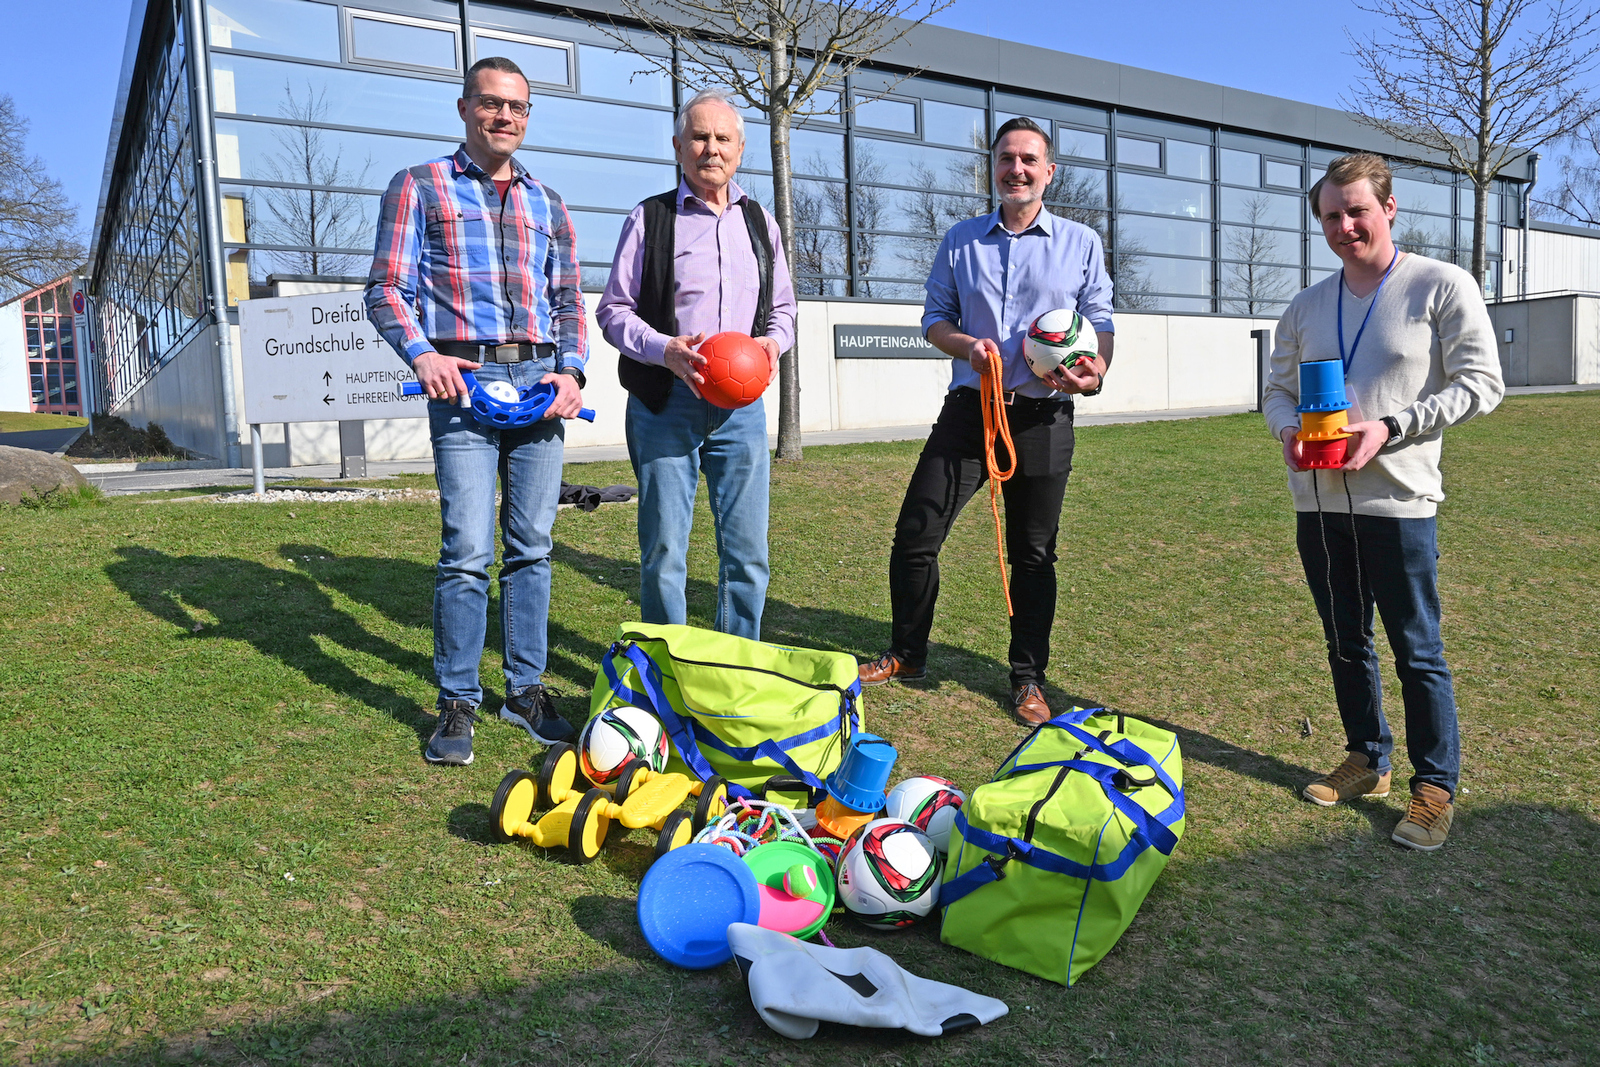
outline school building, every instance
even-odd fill
[[[369,266],[379,195],[396,170],[454,150],[462,131],[455,107],[464,68],[481,55],[509,55],[528,73],[534,102],[522,162],[566,199],[576,227],[586,293],[603,287],[622,219],[638,200],[677,184],[670,138],[674,103],[683,91],[607,39],[613,10],[600,0],[575,5],[473,0],[135,0],[96,220],[88,290],[94,376],[104,410],[163,426],[175,442],[237,466],[245,427],[238,303],[266,296],[359,287]],[[803,427],[809,431],[931,422],[948,379],[948,362],[919,350],[861,344],[918,323],[926,268],[944,228],[993,206],[985,146],[994,128],[1015,114],[1033,117],[1052,135],[1060,170],[1047,198],[1050,208],[1102,234],[1116,288],[1119,351],[1103,395],[1081,402],[1084,413],[1249,405],[1256,395],[1257,340],[1295,291],[1339,267],[1305,206],[1304,193],[1332,157],[1353,149],[1377,151],[1395,160],[1403,248],[1464,263],[1470,252],[1472,193],[1463,177],[1331,109],[936,27],[920,27],[842,85],[832,113],[800,121],[793,130]],[[1573,294],[1600,291],[1600,234],[1524,221],[1525,160],[1498,176],[1490,200],[1488,299],[1532,307],[1528,295],[1558,302],[1571,346],[1548,358],[1531,354],[1549,314],[1529,310],[1502,350],[1512,380],[1600,381],[1599,299]],[[569,445],[620,443],[624,394],[614,379],[615,356],[594,329],[588,402],[602,413],[595,423],[568,426]],[[263,427],[270,465],[337,459],[337,430],[329,423]],[[758,201],[772,203],[767,128],[751,116],[739,181]],[[370,458],[428,454],[422,419],[368,427]],[[670,60],[669,45],[638,33],[634,45]],[[776,429],[776,389],[767,398]]]

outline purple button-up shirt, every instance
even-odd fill
[[[762,211],[736,183],[729,183],[729,203],[719,217],[680,181],[674,239],[676,292],[675,307],[679,330],[685,335],[750,331],[759,297],[760,277],[743,211]],[[644,258],[644,218],[642,205],[635,207],[622,228],[609,281],[597,307],[597,321],[606,339],[626,355],[649,365],[662,365],[669,337],[650,326],[637,313]],[[772,311],[768,332],[783,352],[794,346],[796,301],[780,235],[774,219],[763,211],[774,256]]]

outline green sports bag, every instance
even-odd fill
[[[838,766],[851,738],[861,728],[862,712],[857,663],[849,654],[779,646],[689,626],[630,623],[620,627],[618,637],[604,657],[591,697],[591,718],[614,706],[631,705],[653,712],[665,727],[674,747],[668,769],[686,773],[704,781],[717,774],[728,781],[735,796],[758,790],[773,776],[799,780],[815,802],[823,789],[823,778]]]
[[[986,958],[1070,986],[1109,952],[1126,929],[1182,836],[1185,814],[1180,747],[1176,735],[1113,711],[1075,708],[1038,727],[1000,767],[992,781],[976,789],[956,817],[956,832],[940,896],[943,919],[941,940]]]

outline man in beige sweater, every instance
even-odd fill
[[[1344,269],[1297,294],[1278,324],[1264,403],[1266,421],[1283,446],[1297,519],[1297,544],[1328,645],[1335,695],[1347,739],[1345,763],[1304,789],[1304,797],[1324,807],[1359,797],[1388,796],[1393,738],[1382,711],[1379,659],[1373,642],[1374,607],[1381,615],[1396,661],[1405,714],[1407,752],[1414,770],[1408,812],[1392,834],[1394,842],[1421,851],[1437,850],[1449,835],[1460,763],[1456,708],[1440,632],[1436,513],[1443,494],[1439,463],[1443,429],[1495,408],[1504,393],[1492,325],[1478,287],[1468,273],[1453,265],[1397,250],[1389,231],[1397,211],[1390,170],[1380,157],[1362,154],[1337,158],[1309,193],[1310,203]],[[1302,465],[1298,405],[1300,363],[1342,359],[1352,435],[1342,470],[1306,470]]]

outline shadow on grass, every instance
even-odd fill
[[[319,637],[355,652],[375,657],[408,674],[431,674],[431,660],[370,633],[348,614],[336,608],[330,596],[312,577],[244,559],[224,556],[177,556],[142,547],[118,546],[119,559],[105,566],[107,575],[136,605],[179,629],[178,641],[212,642],[219,639],[245,642],[266,656],[302,673],[308,680],[385,713],[417,733],[419,754],[433,730],[434,717],[420,709],[415,698],[361,675],[320,648]],[[217,625],[206,625],[190,608],[212,615]]]
[[[573,947],[571,931],[550,930],[548,952],[536,943],[517,958],[443,985],[417,978],[428,992],[367,978],[316,1004],[290,995],[256,1007],[222,1002],[175,1029],[122,1038],[103,1030],[97,1040],[124,1044],[92,1055],[17,1048],[21,1057],[85,1067],[153,1063],[454,1064],[786,1063],[855,1064],[885,1049],[905,1049],[915,1063],[983,1067],[1041,1062],[1235,1063],[1317,1064],[1343,1061],[1358,1034],[1381,1033],[1388,1062],[1578,1064],[1593,1056],[1591,1017],[1600,1009],[1600,896],[1595,892],[1591,858],[1600,848],[1600,826],[1580,813],[1543,805],[1511,804],[1463,811],[1446,850],[1426,857],[1395,848],[1378,835],[1355,834],[1169,869],[1119,945],[1070,991],[939,944],[932,925],[901,934],[875,934],[835,919],[828,933],[845,948],[864,944],[889,953],[909,970],[1002,998],[1013,1012],[987,1027],[941,1040],[918,1040],[897,1032],[828,1027],[802,1046],[782,1039],[761,1024],[732,965],[690,974],[657,960],[639,933],[632,899],[606,894],[575,894],[548,921],[576,926],[582,946]]]

